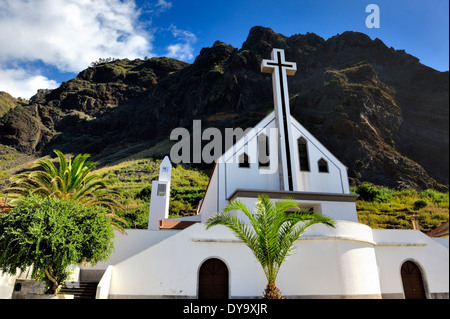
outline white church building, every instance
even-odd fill
[[[148,230],[127,230],[127,235],[116,234],[115,251],[108,262],[94,267],[104,272],[97,288],[97,298],[260,298],[267,283],[263,270],[248,247],[237,239],[233,233],[224,226],[215,226],[207,230],[204,223],[213,214],[222,211],[231,200],[238,199],[253,209],[260,194],[267,194],[273,201],[289,196],[297,201],[299,206],[333,218],[336,222],[335,228],[329,228],[320,224],[310,227],[296,244],[293,253],[281,267],[277,280],[277,286],[287,298],[373,298],[449,298],[449,239],[432,238],[417,230],[388,230],[374,229],[358,222],[355,202],[358,195],[351,194],[347,174],[347,168],[296,120],[290,115],[287,76],[296,73],[296,64],[285,61],[284,50],[274,49],[270,60],[263,60],[261,70],[272,74],[275,110],[242,137],[216,161],[205,195],[198,208],[196,216],[168,219],[171,164],[167,156],[161,164],[159,180],[153,182]],[[236,212],[243,220],[245,215]]]

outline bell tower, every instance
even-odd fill
[[[171,172],[172,166],[168,156],[166,156],[161,163],[160,168],[158,181],[152,181],[151,201],[150,204],[149,217],[148,230],[159,230],[159,221],[162,219],[167,219],[169,215],[170,184],[171,178]]]

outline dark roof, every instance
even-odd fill
[[[442,237],[446,235],[448,236],[449,234],[449,222],[447,221],[439,226],[428,233],[428,236],[433,237]]]

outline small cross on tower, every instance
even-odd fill
[[[289,97],[287,81],[287,75],[295,75],[297,68],[295,63],[286,61],[285,58],[284,50],[280,49],[273,49],[271,60],[263,60],[261,66],[261,71],[265,73],[271,73],[272,77],[274,94],[274,104],[278,130],[279,132],[280,142],[281,181],[282,189],[286,191],[291,191],[296,190],[297,186],[296,179],[296,174],[293,173],[295,167],[294,148],[294,143],[291,131],[290,109],[289,102]]]

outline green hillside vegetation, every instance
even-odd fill
[[[30,103],[26,100],[21,98],[20,97],[16,99],[6,92],[0,91],[0,119],[4,115],[10,110],[14,108],[18,105],[27,105]]]
[[[2,194],[1,190],[9,183],[9,179],[18,171],[24,167],[21,166],[27,167],[29,166],[25,164],[31,162],[33,157],[21,153],[15,150],[14,148],[3,145],[0,145],[0,195]]]
[[[438,192],[433,190],[419,191],[409,189],[397,190],[367,184],[363,184],[352,188],[352,193],[360,194],[356,204],[359,222],[366,224],[373,228],[384,229],[412,229],[412,224],[411,220],[413,215],[418,215],[421,231],[426,233],[439,226],[449,220],[449,194]],[[122,203],[125,210],[118,215],[127,221],[129,225],[123,225],[124,228],[134,228],[143,229],[147,228],[152,181],[158,179],[161,159],[141,158],[121,162],[117,164],[106,166],[95,171],[104,177],[115,182],[114,186],[122,193]],[[171,217],[185,216],[195,214],[199,201],[203,198],[209,179],[210,171],[202,171],[181,165],[176,165],[172,168],[171,193],[169,212]],[[1,189],[5,187],[10,177],[19,171],[30,168],[30,157],[24,157],[10,148],[2,146],[0,153],[0,198],[4,198]]]
[[[159,167],[162,160],[154,160],[151,158],[127,161],[116,165],[105,167],[96,171],[104,177],[115,181],[115,186],[123,195],[123,199],[122,203],[125,209],[124,213],[118,213],[118,215],[127,221],[129,228],[147,228],[151,191],[151,187],[152,181],[158,179],[159,171]],[[205,172],[194,169],[187,168],[182,165],[176,165],[172,168],[171,181],[170,204],[169,209],[170,217],[186,216],[195,214],[199,201],[203,198],[209,179],[209,175]]]
[[[449,220],[449,194],[438,192],[433,190],[419,191],[409,189],[405,190],[395,190],[383,187],[379,187],[368,184],[364,184],[352,188],[352,192],[361,195],[356,203],[359,222],[369,225],[373,228],[384,229],[412,229],[411,217],[417,214],[422,232],[428,232]],[[150,159],[132,160],[98,170],[103,176],[116,180],[116,187],[124,193],[123,201],[126,211],[121,217],[127,220],[130,228],[147,228],[151,189],[151,182],[158,178],[160,161]],[[203,197],[209,178],[209,172],[205,172],[188,168],[178,164],[172,170],[170,210],[170,217],[185,216],[195,214],[198,203]]]
[[[362,184],[357,187],[352,187],[352,192],[360,195],[359,199],[356,203],[359,222],[369,225],[373,228],[384,229],[412,229],[412,224],[411,220],[414,215],[418,217],[421,231],[426,233],[439,226],[443,223],[449,220],[449,193],[442,193],[430,189],[425,191],[418,191],[409,189],[401,190],[394,190],[383,187],[378,187],[368,184]]]
[[[9,94],[5,92],[0,91],[0,118],[5,114],[11,109],[15,107],[18,102],[18,101]]]

